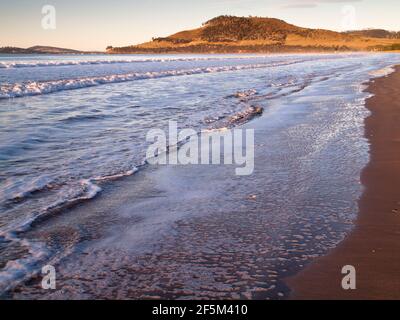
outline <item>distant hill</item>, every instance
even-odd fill
[[[390,39],[400,39],[400,32],[397,32],[389,31],[382,29],[365,29],[367,30],[362,30],[350,31],[346,32],[346,34],[351,35],[365,37],[373,38]]]
[[[279,19],[258,17],[219,16],[204,23],[200,28],[184,31],[165,37],[154,38],[149,42],[141,44],[115,48],[111,46],[106,49],[108,53],[213,53],[268,52],[297,52],[324,51],[395,50],[400,43],[400,39],[387,31],[384,37],[382,32],[372,32],[372,30],[347,32],[341,33],[328,30],[304,28],[293,25]]]
[[[0,55],[1,53],[6,54],[22,54],[27,53],[26,51],[27,49],[20,48],[14,47],[1,47],[0,50]]]
[[[4,47],[0,48],[0,53],[7,54],[77,54],[86,53],[81,51],[63,48],[60,48],[48,46],[35,46],[28,48],[8,47]]]
[[[62,54],[78,54],[83,52],[81,51],[70,49],[62,48],[47,46],[34,46],[26,49],[35,53],[41,53]]]

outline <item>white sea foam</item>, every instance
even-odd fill
[[[8,261],[5,267],[0,270],[0,294],[9,290],[22,281],[29,278],[39,270],[39,266],[42,262],[47,261],[51,258],[51,253],[44,244],[37,242],[33,242],[24,238],[20,238],[19,234],[29,230],[34,223],[50,214],[54,210],[68,204],[86,200],[94,198],[101,190],[101,188],[90,180],[89,179],[81,180],[82,190],[83,193],[74,199],[60,199],[54,203],[43,209],[39,212],[32,213],[29,218],[28,218],[18,225],[12,225],[0,232],[0,238],[3,238],[7,242],[12,243],[17,246],[24,248],[29,251],[29,255],[23,257],[16,260],[12,260]]]
[[[377,70],[372,71],[368,74],[376,78],[377,77],[382,77],[387,76],[396,71],[394,66],[390,66]]]
[[[45,67],[75,66],[84,65],[96,65],[119,64],[139,63],[150,62],[166,62],[199,61],[209,61],[232,60],[232,59],[239,60],[257,58],[264,58],[267,56],[253,55],[254,56],[226,57],[223,56],[219,57],[189,57],[175,58],[175,57],[135,59],[106,59],[90,60],[56,60],[42,61],[38,60],[32,61],[6,61],[0,62],[0,68],[12,69],[13,68],[22,68]]]
[[[38,242],[33,242],[24,238],[17,236],[30,229],[34,223],[50,214],[55,210],[60,209],[66,205],[94,198],[102,189],[94,182],[102,182],[117,179],[126,176],[132,175],[139,170],[135,167],[131,170],[118,174],[100,177],[102,176],[91,179],[83,179],[79,182],[82,188],[79,192],[80,194],[73,198],[60,198],[59,200],[38,212],[32,213],[29,218],[25,220],[20,225],[12,225],[0,231],[0,238],[15,245],[25,248],[29,252],[28,256],[15,260],[8,261],[5,267],[0,272],[0,294],[10,290],[22,281],[29,278],[39,271],[39,264],[50,259],[52,255],[45,245]],[[64,252],[64,256],[69,253]]]
[[[130,176],[134,174],[134,173],[138,171],[138,168],[135,167],[135,168],[126,172],[121,173],[112,175],[96,177],[91,180],[95,181],[99,181],[97,182],[106,181],[115,180],[120,178]]]
[[[41,262],[47,260],[49,256],[49,252],[44,245],[37,242],[29,241],[25,239],[20,239],[13,233],[6,234],[0,234],[6,241],[12,242],[28,250],[29,254],[28,256],[17,260],[9,260],[6,265],[0,272],[0,293],[3,293],[11,289],[23,280],[28,279],[37,271],[37,265]]]
[[[248,98],[246,97],[252,96],[257,94],[257,90],[253,89],[249,89],[251,90],[242,91],[238,91],[234,96],[238,98]]]
[[[208,67],[189,69],[154,72],[139,73],[117,74],[99,77],[93,77],[47,81],[40,82],[34,81],[22,83],[4,84],[0,86],[0,99],[15,98],[19,97],[39,95],[52,93],[65,90],[70,90],[96,86],[106,84],[148,79],[190,75],[210,73],[214,73],[263,68],[281,66],[300,62],[298,61],[290,61],[292,62],[274,63],[268,63],[232,66]]]

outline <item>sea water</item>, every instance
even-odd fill
[[[170,120],[177,122],[180,128],[206,129],[224,126],[237,114],[259,105],[264,108],[261,127],[268,132],[268,142],[258,149],[262,154],[263,162],[254,164],[268,173],[268,181],[253,179],[253,184],[275,196],[268,205],[288,220],[288,207],[296,203],[312,208],[302,197],[302,191],[327,187],[321,179],[310,185],[311,178],[320,174],[322,164],[329,164],[333,180],[344,185],[354,182],[354,186],[349,187],[352,196],[342,200],[348,210],[342,211],[340,219],[352,221],[357,213],[356,201],[362,190],[358,184],[359,174],[368,159],[368,145],[363,136],[363,120],[369,114],[363,106],[367,96],[362,85],[369,79],[391,73],[391,66],[400,63],[400,56],[395,54],[309,54],[305,55],[73,55],[66,56],[30,55],[0,55],[0,287],[3,291],[11,288],[37,271],[39,265],[54,256],[54,251],[64,251],[60,256],[67,255],[64,248],[49,247],[48,243],[25,238],[24,234],[33,230],[45,219],[62,214],[64,209],[96,197],[101,192],[104,183],[135,174],[143,168],[147,146],[146,133],[153,128],[166,129]],[[285,189],[291,189],[296,183],[295,193],[291,200],[284,199]],[[209,204],[200,204],[200,210],[205,214],[217,209]],[[302,208],[291,214],[304,218],[310,213]],[[290,160],[278,162],[287,165],[276,170],[278,157]],[[352,170],[339,171],[352,160]],[[283,202],[287,203],[287,209],[282,209]],[[224,195],[228,204],[230,195]],[[334,195],[337,186],[329,194]],[[337,150],[339,140],[342,147]]]

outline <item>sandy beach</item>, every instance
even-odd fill
[[[400,279],[399,275],[400,267],[400,199],[399,195],[400,181],[400,99],[400,68],[397,66],[396,72],[386,77],[380,78],[370,83],[367,91],[375,95],[367,101],[367,108],[371,111],[371,115],[365,121],[365,135],[370,143],[370,161],[367,167],[362,172],[361,181],[365,188],[363,195],[359,202],[359,214],[354,231],[335,249],[328,255],[317,260],[298,275],[286,281],[292,289],[291,299],[400,299]],[[343,290],[341,286],[342,277],[341,270],[344,265],[353,265],[356,269],[356,290]]]

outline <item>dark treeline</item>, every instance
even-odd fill
[[[231,45],[233,46],[212,44],[208,45],[201,44],[199,45],[194,45],[182,47],[170,47],[150,48],[138,47],[134,46],[128,47],[114,48],[112,53],[118,53],[122,54],[127,53],[169,53],[269,53],[288,52],[286,53],[295,52],[325,52],[346,51],[350,51],[351,49],[345,46],[337,46],[333,47],[323,46],[290,46],[273,44],[275,45],[247,45],[243,46]]]

